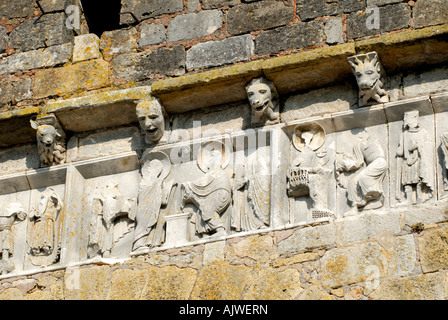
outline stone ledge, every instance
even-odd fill
[[[40,114],[54,113],[58,118],[65,130],[76,132],[88,131],[130,124],[138,121],[135,112],[136,102],[142,99],[147,99],[150,97],[151,87],[140,87],[101,93],[82,97],[59,101],[49,103],[40,110]]]
[[[29,122],[31,118],[39,113],[39,107],[26,107],[18,110],[8,111],[0,113],[0,148],[9,146],[19,144],[30,142],[35,140],[35,131],[31,127]]]
[[[430,64],[436,64],[448,61],[448,24],[407,31],[328,47],[319,48],[290,55],[254,61],[228,67],[156,81],[152,85],[152,94],[160,99],[169,113],[181,113],[214,105],[229,103],[246,99],[244,88],[245,84],[252,78],[262,75],[274,82],[280,94],[285,94],[297,91],[303,91],[325,86],[353,76],[346,58],[352,55],[373,51],[377,51],[387,72],[391,74],[400,69],[413,68]]]

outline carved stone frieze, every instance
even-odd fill
[[[60,254],[60,244],[61,236],[60,221],[61,219],[60,214],[64,204],[59,194],[52,188],[47,188],[40,196],[40,200],[36,207],[31,210],[29,216],[29,221],[28,231],[29,237],[28,241],[29,247],[29,258],[33,265],[40,266],[48,266],[58,261]]]
[[[12,272],[15,268],[14,262],[10,261],[10,257],[14,254],[14,245],[13,224],[23,221],[26,217],[22,204],[18,203],[10,203],[1,209],[0,210],[0,240],[1,250],[0,271],[2,275]]]
[[[287,192],[290,197],[310,197],[311,201],[311,212],[312,218],[332,217],[335,214],[330,210],[329,201],[330,190],[328,181],[332,178],[333,172],[333,166],[330,160],[331,158],[327,151],[322,148],[325,142],[325,131],[322,126],[316,123],[308,123],[295,126],[293,134],[292,141],[294,146],[299,152],[298,156],[292,160],[291,166],[288,172],[287,181]]]
[[[403,130],[400,137],[396,151],[397,170],[396,181],[396,199],[405,204],[412,204],[424,202],[433,197],[434,189],[433,181],[434,177],[431,169],[433,165],[432,160],[432,144],[428,143],[432,138],[424,127],[423,129],[419,124],[419,110],[404,112],[403,125]]]
[[[171,169],[171,162],[168,156],[164,152],[147,150],[144,154],[142,158],[141,180],[139,185],[138,202],[136,214],[136,225],[134,234],[133,247],[134,251],[162,245],[165,241],[165,214],[167,203],[171,200],[170,196],[175,185],[173,179],[167,179]]]
[[[337,179],[340,186],[347,190],[347,199],[355,212],[362,209],[375,209],[381,207],[384,202],[384,196],[383,183],[387,172],[388,166],[385,152],[380,141],[371,135],[364,129],[355,129],[351,130],[356,138],[353,145],[353,152],[350,154],[343,153],[338,155],[336,165]]]
[[[224,170],[228,163],[228,151],[224,145],[217,141],[212,141],[202,146],[198,153],[197,164],[206,174],[194,180],[185,182],[181,184],[182,197],[184,204],[191,203],[198,209],[193,214],[191,220],[195,227],[196,233],[202,236],[204,235],[223,236],[227,234],[224,224],[221,218],[222,214],[226,211],[230,204],[232,199],[231,179]]]

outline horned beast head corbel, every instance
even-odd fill
[[[383,81],[385,74],[384,70],[380,62],[376,52],[370,52],[368,53],[347,57],[349,63],[356,78],[359,89],[359,108],[369,104],[389,102],[388,92],[383,87]]]

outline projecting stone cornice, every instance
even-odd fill
[[[384,67],[389,74],[402,70],[417,68],[423,65],[439,64],[448,61],[448,24],[438,26],[406,31],[329,47],[319,48],[290,55],[265,59],[193,74],[188,74],[180,77],[160,80],[152,83],[152,94],[160,99],[168,113],[180,113],[213,105],[235,102],[246,99],[245,84],[252,78],[263,75],[274,83],[279,93],[284,94],[297,91],[304,91],[329,85],[353,76],[347,60],[348,56],[372,51],[376,51]]]
[[[44,114],[55,114],[65,131],[81,132],[120,126],[138,123],[134,108],[139,100],[158,97],[168,114],[177,114],[222,104],[247,100],[245,85],[254,78],[262,76],[272,81],[280,95],[320,88],[344,81],[356,81],[346,57],[364,53],[375,51],[388,75],[432,65],[446,63],[448,59],[448,24],[406,31],[329,47],[319,48],[289,55],[264,59],[156,81],[149,86],[110,91],[81,97],[50,102],[40,107],[27,107],[17,110],[0,113],[0,148],[35,141],[35,133],[29,124],[30,119]]]

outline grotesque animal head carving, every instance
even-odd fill
[[[139,102],[136,107],[136,112],[141,128],[145,131],[146,135],[152,143],[157,143],[163,136],[165,132],[165,120],[167,117],[166,113],[163,107],[157,99],[148,100]]]
[[[279,122],[279,116],[278,112],[274,112],[274,109],[277,107],[276,102],[278,98],[278,94],[273,83],[269,81],[262,77],[254,79],[246,85],[246,90],[249,102],[251,106],[252,110],[252,124],[263,124],[268,121],[270,122],[266,124],[271,124]]]
[[[51,116],[47,118],[42,118],[42,121],[30,120],[31,127],[36,130],[36,137],[39,155],[41,161],[41,165],[45,165],[62,164],[65,162],[65,143],[64,139],[65,137],[63,131],[60,129],[55,127],[55,118]],[[54,124],[50,124],[51,121]]]
[[[356,78],[360,92],[359,96],[360,96],[359,106],[361,107],[366,105],[370,99],[372,99],[379,103],[388,102],[387,92],[383,88],[382,78],[383,70],[377,55],[375,51],[369,53],[348,57],[348,61]]]

